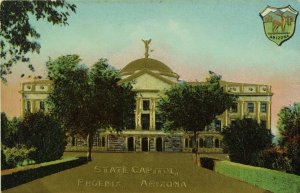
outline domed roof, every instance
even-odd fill
[[[158,72],[158,73],[167,75],[175,77],[175,76],[179,76],[171,70],[168,66],[161,62],[157,60],[149,58],[142,58],[133,61],[126,65],[121,71],[121,75],[129,75],[141,70],[146,69],[150,70],[154,72]]]

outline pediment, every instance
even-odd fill
[[[155,73],[148,70],[143,70],[126,78],[121,80],[119,83],[129,82],[129,81],[133,83],[133,88],[134,90],[143,91],[162,91],[169,88],[174,84],[177,83],[160,75]]]

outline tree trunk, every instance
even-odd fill
[[[197,140],[197,133],[198,132],[194,131],[194,144],[195,158],[195,164],[198,166],[200,166],[200,159],[198,147]]]
[[[93,140],[93,134],[91,133],[89,133],[87,138],[88,148],[87,157],[87,161],[92,161],[92,157],[91,152],[92,154]]]

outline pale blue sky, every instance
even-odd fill
[[[45,63],[49,57],[55,57],[65,54],[78,54],[83,58],[83,62],[91,66],[100,57],[108,58],[110,63],[117,68],[121,68],[134,59],[143,57],[144,51],[144,46],[141,39],[153,38],[150,48],[154,50],[149,56],[164,62],[169,66],[185,80],[203,80],[210,69],[224,76],[224,80],[255,83],[271,84],[275,94],[273,98],[274,107],[273,118],[275,118],[280,107],[300,100],[300,41],[299,18],[294,36],[280,47],[268,40],[264,33],[262,21],[258,14],[268,5],[279,7],[290,5],[300,12],[300,0],[288,1],[209,1],[156,1],[131,1],[108,3],[104,1],[73,1],[77,6],[77,14],[71,14],[68,27],[53,26],[43,21],[32,22],[36,29],[41,35],[40,42],[42,47],[40,54],[32,54],[32,63],[36,68],[39,75],[45,70]],[[25,71],[20,63],[13,68],[14,74],[8,78],[10,82],[20,82],[19,75]],[[273,120],[274,128],[276,120]],[[30,73],[25,69],[26,74]]]

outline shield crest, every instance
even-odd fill
[[[280,8],[279,8],[268,6],[260,13],[261,19],[262,17],[264,27],[264,31],[269,40],[273,41],[275,43],[279,46],[283,44],[282,43],[286,41],[292,37],[295,31],[296,23],[298,12],[289,5],[288,6]]]

